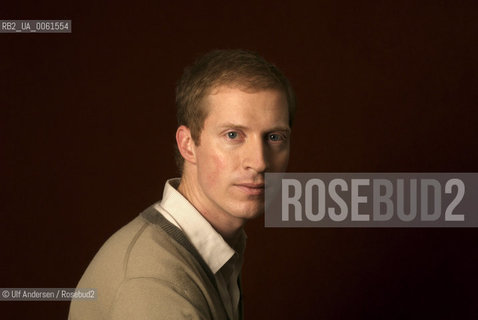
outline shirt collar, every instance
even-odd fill
[[[159,204],[159,208],[167,212],[177,223],[181,229],[196,249],[214,274],[218,272],[221,267],[229,261],[234,254],[242,255],[244,251],[246,237],[245,233],[242,229],[236,252],[196,209],[177,189],[180,182],[179,178],[167,180],[164,188],[162,201]]]

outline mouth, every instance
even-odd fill
[[[262,183],[242,183],[240,184],[239,184],[234,185],[240,189],[240,190],[249,195],[255,196],[259,196],[264,194],[264,184]]]

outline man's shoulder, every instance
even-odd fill
[[[90,263],[78,285],[79,288],[96,288],[98,293],[98,301],[87,311],[93,314],[107,314],[114,303],[115,306],[123,294],[135,296],[135,300],[140,299],[154,290],[158,294],[164,295],[172,290],[183,295],[192,301],[198,300],[204,293],[214,291],[214,284],[210,282],[206,272],[193,254],[175,238],[174,232],[182,232],[178,229],[173,229],[173,237],[156,219],[164,219],[154,208],[150,207],[126,225],[113,234],[104,244]],[[78,312],[77,305],[72,303],[73,313]],[[166,227],[173,228],[168,223]]]
[[[112,235],[102,246],[90,264],[89,269],[93,269],[110,273],[118,273],[122,278],[143,277],[151,277],[160,276],[166,272],[168,277],[174,276],[170,272],[177,272],[183,269],[179,265],[186,265],[194,263],[190,254],[186,248],[180,242],[153,219],[161,219],[161,214],[151,206],[130,222]],[[181,230],[177,229],[173,231],[180,235]],[[165,225],[170,228],[174,228],[169,225]]]

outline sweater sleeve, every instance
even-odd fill
[[[200,320],[206,320],[211,319],[208,305],[204,297],[200,293],[199,296],[194,288],[186,289],[180,289],[172,283],[164,280],[153,278],[133,278],[122,283],[110,308],[108,320],[113,320],[179,320],[183,319]]]

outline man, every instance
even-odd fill
[[[73,320],[116,319],[242,319],[242,303],[240,287],[240,274],[245,244],[244,223],[264,212],[264,172],[284,172],[288,163],[291,125],[295,108],[295,99],[288,81],[277,68],[256,54],[240,50],[217,50],[200,57],[193,66],[185,70],[176,90],[176,101],[179,126],[176,133],[179,166],[182,173],[181,178],[167,181],[161,202],[149,208],[111,237],[103,246],[90,264],[79,283],[77,288],[97,288],[97,300],[72,300],[69,318]]]

